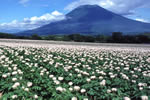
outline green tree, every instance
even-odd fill
[[[102,35],[98,35],[95,37],[95,41],[98,42],[103,43],[107,42],[108,36]]]
[[[112,35],[112,42],[119,43],[123,42],[122,41],[122,36],[123,38],[122,33],[123,32],[113,32]]]
[[[41,40],[42,39],[39,35],[35,34],[32,34],[31,37],[31,39],[37,40]]]
[[[80,42],[84,42],[84,36],[83,36],[79,34],[70,34],[72,35],[68,35],[69,39],[73,41]]]

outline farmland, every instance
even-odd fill
[[[150,45],[142,44],[104,44],[78,43],[56,42],[25,40],[14,40],[4,39],[0,41],[0,98],[3,100],[11,99],[20,100],[84,100],[150,100]]]

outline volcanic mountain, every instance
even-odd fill
[[[149,23],[145,23],[129,19],[120,15],[116,14],[101,7],[96,5],[84,5],[80,6],[71,11],[70,13],[66,14],[66,19],[48,24],[36,29],[26,31],[18,33],[20,35],[29,35],[34,34],[43,35],[62,34],[73,34],[78,33],[88,35],[105,34],[109,34],[113,32],[122,32],[128,34],[133,34],[143,32],[150,32],[150,25]]]

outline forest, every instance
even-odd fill
[[[13,34],[4,33],[0,33],[0,38],[11,39],[22,39],[39,40],[47,40],[60,41],[64,41],[81,42],[86,42],[103,43],[150,43],[150,33],[146,33],[135,35],[123,35],[123,33],[121,32],[113,32],[112,35],[82,35],[78,33],[74,34],[66,35],[52,35],[40,36],[36,34],[36,33],[30,36],[20,36]]]

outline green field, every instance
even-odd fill
[[[0,40],[0,99],[5,100],[9,100],[13,99],[18,100],[74,100],[131,100],[150,100],[150,45],[122,44],[94,44],[82,43],[52,42],[43,41],[9,40]]]

